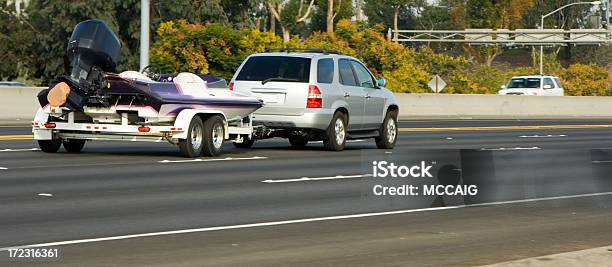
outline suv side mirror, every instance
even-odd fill
[[[378,87],[385,87],[387,83],[385,78],[381,78],[377,80],[377,83]]]
[[[507,88],[506,85],[501,85],[500,88],[501,90],[505,90]]]
[[[543,89],[552,89],[552,86],[550,85],[544,85]]]

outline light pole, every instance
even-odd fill
[[[141,11],[140,34],[140,58],[139,62],[140,66],[140,71],[145,70],[143,69],[149,65],[149,33],[150,21],[149,17],[150,9],[150,0],[141,0]]]
[[[594,1],[590,2],[576,2],[565,5],[547,14],[541,16],[541,18],[540,29],[544,30],[544,19],[549,16],[565,8],[576,5],[586,5],[584,4],[593,5],[597,5],[601,4],[601,1]],[[544,75],[543,64],[543,45],[540,45],[540,75]],[[609,3],[608,6],[609,8]]]

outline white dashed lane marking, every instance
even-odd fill
[[[32,151],[38,151],[41,149],[37,148],[28,148],[24,149],[0,149],[0,152],[15,152]]]
[[[483,148],[480,150],[487,151],[501,151],[518,150],[539,150],[542,148],[536,147],[515,147],[513,148]]]
[[[563,134],[559,135],[553,135],[549,134],[547,135],[522,135],[518,137],[523,138],[555,138],[562,137],[566,137],[568,136]]]
[[[220,158],[202,159],[198,158],[198,159],[178,160],[167,160],[157,161],[160,163],[179,163],[200,162],[208,162],[223,161],[227,161],[248,160],[252,160],[267,159],[267,157],[263,157],[255,156],[255,157],[235,158],[230,157],[224,158]]]
[[[370,177],[373,175],[371,174],[361,174],[357,175],[339,175],[335,176],[319,177],[309,178],[311,177],[306,177],[287,179],[280,179],[276,180],[270,179],[261,181],[261,182],[266,183],[279,183],[300,182],[312,181],[327,180],[346,179],[350,179],[366,177]]]

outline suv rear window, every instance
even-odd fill
[[[269,79],[273,79],[276,81],[299,82],[309,82],[311,59],[298,57],[272,56],[255,56],[249,58],[242,68],[236,79],[236,80],[251,81],[264,81]]]

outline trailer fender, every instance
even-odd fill
[[[47,109],[48,109],[48,105],[44,107],[38,108],[38,109],[33,121],[33,130],[32,128],[33,135],[33,139],[36,140],[52,140],[53,136],[53,132],[51,129],[41,128],[39,125],[43,124],[47,122],[48,122],[49,116]]]
[[[224,122],[224,136],[225,134],[224,140],[229,138],[228,126],[227,121],[225,115],[222,111],[218,110],[206,110],[188,109],[180,111],[176,118],[174,125],[177,128],[181,128],[185,130],[183,131],[174,133],[172,137],[174,139],[183,139],[187,138],[188,130],[189,125],[193,117],[199,114],[212,115],[222,115]]]

